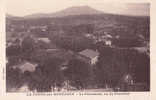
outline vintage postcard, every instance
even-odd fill
[[[1,84],[1,95],[6,99],[10,97],[16,98],[21,97],[39,97],[58,98],[62,99],[65,97],[91,99],[105,99],[134,100],[138,99],[147,100],[153,100],[152,96],[154,95],[154,72],[156,71],[154,67],[154,51],[154,40],[152,21],[152,5],[151,1],[145,0],[140,1],[136,0],[129,1],[113,0],[110,1],[106,0],[98,0],[96,1],[90,0],[17,0],[7,0],[2,3],[2,19],[1,24],[2,33],[1,37],[2,41],[1,58],[1,71],[2,75]]]

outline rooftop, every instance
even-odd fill
[[[93,58],[99,55],[99,52],[89,49],[86,49],[80,52],[79,53],[79,54],[89,58]]]
[[[22,72],[23,74],[25,71],[34,72],[37,66],[37,64],[33,64],[29,62],[27,62],[20,64],[12,67],[15,68],[19,68]]]

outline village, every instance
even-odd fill
[[[30,91],[37,92],[74,91],[93,91],[98,92],[105,91],[103,92],[112,91],[149,91],[150,87],[149,75],[150,65],[149,35],[149,31],[148,18],[144,18],[112,15],[92,15],[94,16],[86,15],[81,15],[77,16],[72,16],[57,18],[26,19],[7,18],[6,23],[6,77],[7,92],[26,92]]]

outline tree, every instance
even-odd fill
[[[116,50],[112,50],[111,48],[104,48],[102,53],[102,50],[101,53],[98,59],[98,61],[95,67],[94,71],[96,78],[95,76],[95,80],[97,83],[98,87],[105,87],[106,85],[110,85],[112,87],[116,86],[118,83],[120,79],[124,74],[128,73],[128,66],[126,62],[124,62],[122,55],[118,54],[120,55],[117,54]]]
[[[86,88],[89,81],[89,77],[90,77],[91,70],[90,66],[86,63],[82,61],[77,59],[74,59],[70,61],[67,69],[65,72],[65,76],[67,77],[70,82],[70,86],[71,85],[77,88],[77,89],[81,89]]]
[[[9,56],[17,56],[21,54],[21,49],[20,45],[12,45],[6,48],[6,55]]]
[[[148,85],[148,89],[150,85],[150,60],[149,56],[144,53],[139,53],[136,57],[136,67],[132,68],[134,69],[135,81],[138,82],[146,83]]]
[[[22,52],[28,54],[29,54],[34,50],[34,46],[35,42],[33,38],[29,36],[27,37],[25,37],[22,42]]]
[[[33,38],[29,36],[27,37],[25,37],[22,42],[21,48],[22,50],[21,59],[28,60],[30,60],[35,49],[35,42]]]
[[[21,61],[21,60],[20,56],[10,56],[12,57],[8,57],[8,66],[11,66],[19,64]]]
[[[45,59],[42,63],[41,62],[38,66],[35,72],[33,73],[32,74],[32,78],[29,84],[29,88],[32,90],[36,90],[35,89],[38,91],[42,92],[46,92],[50,91],[56,87],[61,87],[61,86],[63,82],[63,75],[61,71],[59,65],[60,67],[61,62],[60,64],[61,60],[56,58],[51,58],[47,57],[47,60],[45,57]]]
[[[133,37],[135,36],[128,36],[126,37],[117,39],[113,39],[113,43],[115,46],[122,47],[140,47],[144,45],[143,41],[141,41],[137,36]]]
[[[7,91],[9,91],[13,88],[15,88],[16,89],[21,87],[24,83],[22,79],[22,74],[19,69],[15,69],[11,68],[8,66],[6,68],[6,85]]]

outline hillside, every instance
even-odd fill
[[[98,14],[102,14],[103,12],[97,10],[88,6],[77,6],[75,7],[70,7],[60,11],[52,13],[46,13],[48,14],[44,13],[41,13],[35,14],[24,16],[24,18],[43,18],[46,17],[44,18],[53,17],[61,17],[73,15],[89,15]]]

